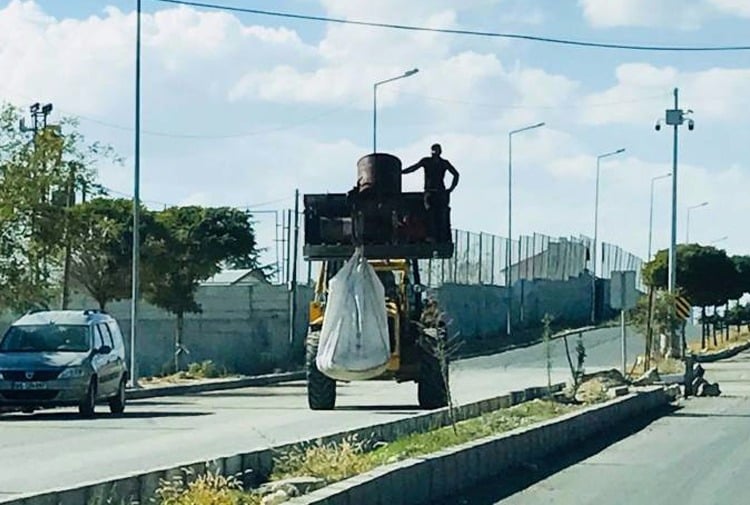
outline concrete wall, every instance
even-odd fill
[[[198,289],[197,300],[203,308],[203,313],[186,315],[183,342],[189,353],[182,361],[183,366],[189,363],[210,360],[232,372],[247,374],[265,373],[289,367],[291,362],[300,364],[304,351],[303,341],[307,327],[307,306],[312,296],[312,289],[303,285],[299,287],[297,320],[295,326],[295,345],[289,346],[289,294],[286,287],[255,283],[251,285],[221,286],[204,286]],[[590,319],[591,295],[591,278],[585,274],[565,281],[521,280],[513,288],[513,327],[538,327],[545,313],[549,313],[558,321],[572,326],[588,324]],[[442,308],[453,321],[451,332],[458,331],[465,340],[496,338],[505,334],[506,322],[505,288],[496,286],[446,284],[434,290]],[[175,316],[143,302],[140,312],[137,350],[140,375],[153,375],[164,371],[174,363]],[[130,303],[126,300],[112,303],[106,309],[119,321],[128,347],[130,331]],[[93,301],[81,295],[73,297],[72,309],[97,307]],[[0,317],[0,330],[12,320],[12,316]],[[608,298],[608,286],[602,286],[602,303]]]
[[[287,366],[290,349],[289,336],[289,293],[285,287],[263,284],[237,286],[205,286],[198,289],[197,298],[203,313],[185,315],[183,345],[190,353],[182,359],[182,364],[211,360],[233,372],[248,374],[266,373]],[[140,306],[137,347],[139,375],[153,375],[172,365],[175,351],[175,316],[143,302]],[[312,296],[312,289],[300,285],[298,292],[298,308],[295,329],[296,347],[300,347],[307,329],[307,306]],[[108,304],[107,309],[120,323],[128,348],[130,339],[130,300]],[[92,307],[97,306],[85,297],[79,296],[73,300],[73,307]]]
[[[539,327],[545,314],[550,314],[558,322],[570,325],[584,325],[590,323],[592,291],[591,277],[586,274],[563,281],[541,280],[532,281],[522,280],[513,286],[512,322],[515,327]],[[506,288],[497,286],[482,286],[451,284],[445,284],[434,291],[441,307],[452,321],[451,332],[459,332],[464,339],[495,338],[506,333],[507,319]]]

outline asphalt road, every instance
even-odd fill
[[[726,361],[705,365],[707,379],[720,384],[724,395],[717,398],[692,398],[682,402],[681,408],[649,424],[632,426],[609,441],[602,441],[556,460],[543,461],[536,467],[510,473],[481,487],[473,495],[454,498],[449,501],[452,505],[521,505],[552,504],[601,505],[661,504],[665,505],[748,504],[747,481],[750,471],[750,351]]]
[[[316,413],[307,409],[304,382],[294,382],[272,386],[130,402],[123,417],[109,417],[105,406],[98,407],[100,415],[92,420],[80,420],[72,409],[37,412],[33,415],[15,414],[0,416],[0,497],[72,486],[83,483],[112,478],[124,474],[183,464],[309,438],[416,414],[416,384],[373,381],[340,385],[337,411]],[[545,347],[538,345],[493,356],[463,360],[454,364],[451,381],[457,403],[474,401],[530,386],[546,385]],[[619,329],[605,329],[585,334],[587,369],[616,366],[620,363]],[[559,341],[552,344],[552,381],[568,380],[569,372],[563,344]],[[630,349],[631,359],[642,346],[642,339],[632,335]],[[572,354],[576,339],[570,338]]]

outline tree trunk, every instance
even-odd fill
[[[651,356],[653,345],[653,327],[652,323],[653,313],[654,291],[654,287],[650,287],[649,286],[647,319],[646,342],[644,361],[644,373],[650,370]]]
[[[99,304],[99,309],[101,312],[105,312],[106,308],[107,300],[105,299],[101,300],[97,300],[98,306]]]
[[[701,310],[701,349],[705,349],[706,347],[707,334],[706,311],[706,307],[702,305]]]
[[[175,341],[175,352],[174,356],[175,360],[175,373],[180,372],[181,368],[181,357],[183,350],[182,342],[184,323],[184,314],[179,312],[176,316]]]
[[[727,301],[725,305],[725,314],[724,321],[725,333],[725,341],[729,341],[730,335],[729,314],[729,301]]]
[[[716,327],[716,308],[714,305],[712,312],[712,338],[714,347],[718,347],[716,332],[717,334]]]

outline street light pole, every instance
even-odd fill
[[[505,279],[506,295],[507,299],[506,304],[506,335],[510,338],[512,329],[512,296],[511,267],[512,257],[511,253],[512,245],[512,152],[512,139],[513,135],[541,127],[545,125],[545,121],[508,132],[508,223],[506,251],[506,272]]]
[[[671,177],[672,173],[670,173],[659,176],[653,177],[651,180],[650,205],[649,226],[648,248],[648,252],[647,261],[650,261],[652,256],[652,241],[653,219],[654,195],[654,183],[658,180],[666,178]]]
[[[685,243],[689,245],[690,227],[690,212],[695,209],[707,206],[709,202],[703,202],[697,205],[691,206],[687,208],[686,217],[686,236]]]
[[[130,381],[132,387],[138,387],[138,370],[136,364],[136,338],[138,322],[139,282],[140,236],[139,224],[140,218],[140,149],[141,107],[141,37],[142,27],[141,23],[142,7],[142,0],[137,0],[136,66],[135,73],[135,135],[134,158],[134,186],[133,209],[133,227],[131,297],[130,346]]]
[[[419,71],[417,67],[413,69],[405,72],[404,74],[374,83],[373,88],[373,153],[377,153],[377,88],[381,85],[390,82],[409,77],[415,74]]]
[[[625,147],[620,149],[603,154],[597,156],[596,176],[595,195],[594,230],[592,250],[592,295],[591,318],[592,323],[596,323],[596,284],[597,266],[598,258],[597,254],[598,232],[598,218],[599,200],[600,174],[601,160],[605,158],[617,155],[625,152]]]

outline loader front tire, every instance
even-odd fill
[[[316,361],[320,335],[318,330],[310,333],[307,338],[306,345],[306,366],[307,382],[308,404],[310,409],[315,410],[331,410],[335,407],[336,397],[336,381],[326,376],[320,372],[317,366]]]
[[[418,396],[419,406],[424,409],[436,409],[444,407],[448,405],[448,391],[438,359],[423,350],[421,354],[420,375],[418,382]]]

